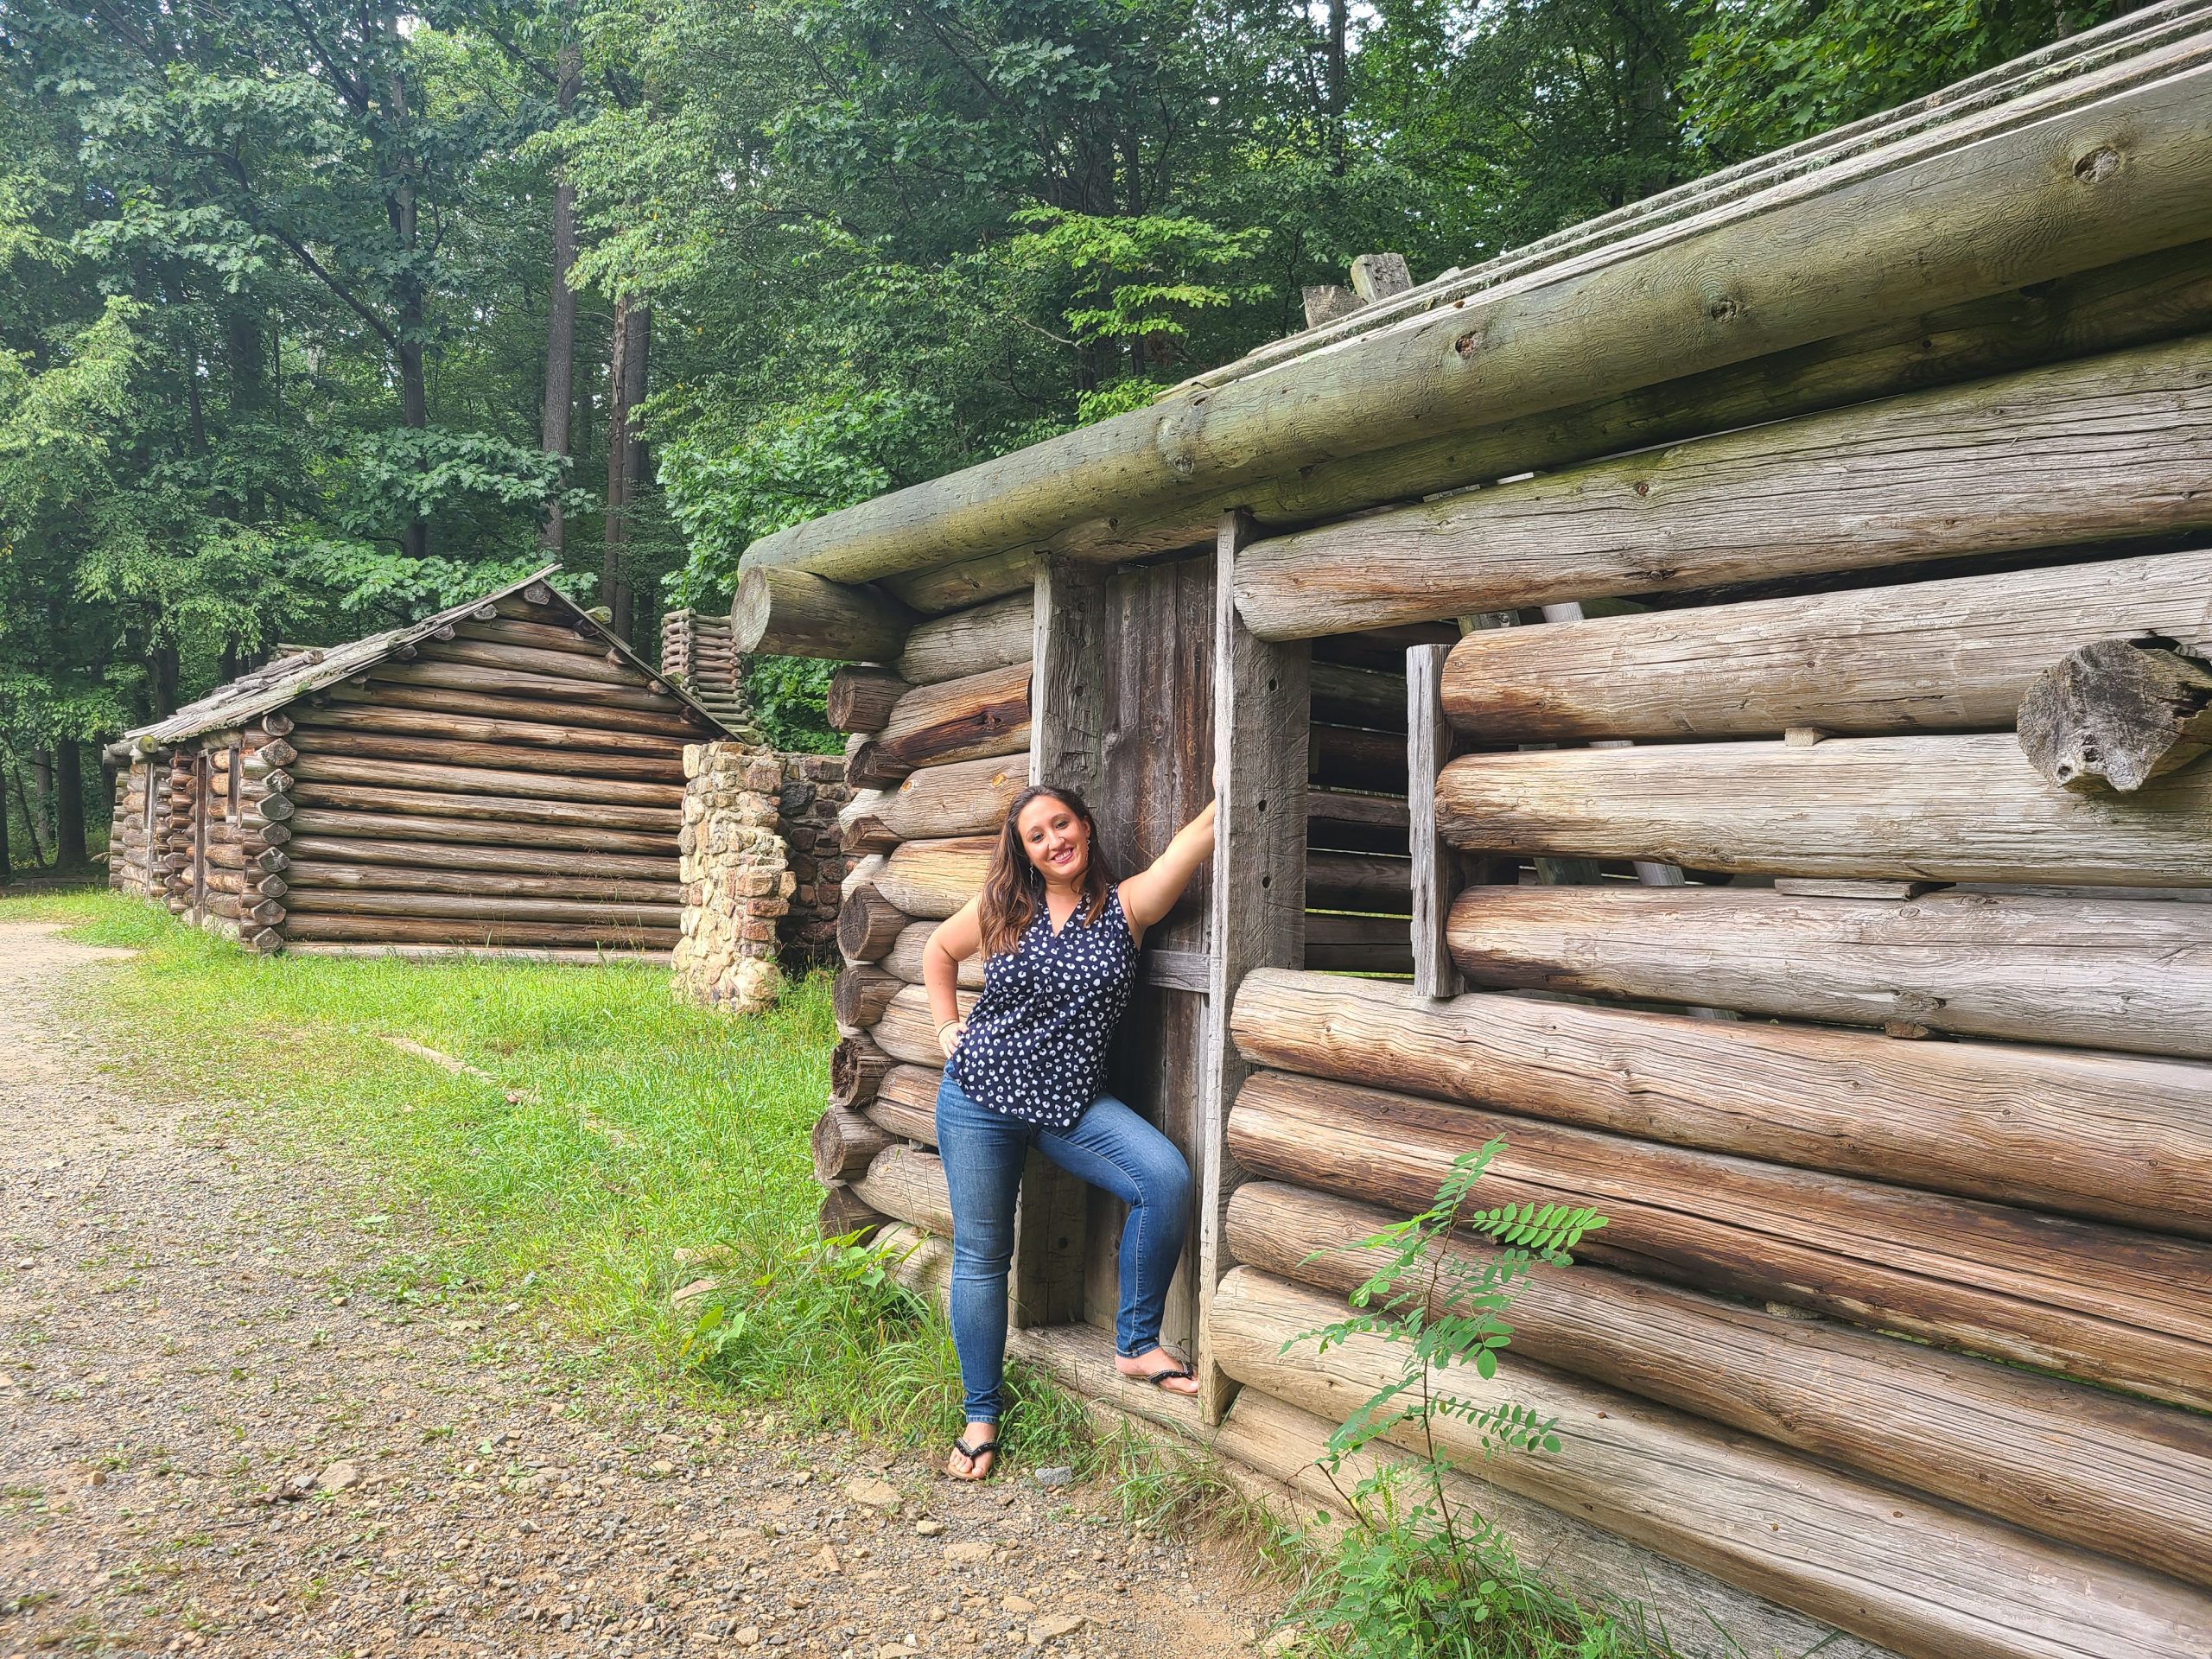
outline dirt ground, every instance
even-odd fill
[[[955,1485],[918,1452],[893,1459],[839,1437],[796,1439],[773,1423],[623,1403],[585,1389],[520,1307],[488,1301],[413,1315],[385,1299],[349,1294],[410,1240],[404,1217],[364,1215],[372,1189],[254,1144],[247,1119],[216,1101],[129,1097],[99,1070],[99,1034],[72,1028],[67,983],[110,953],[64,944],[42,926],[0,924],[0,1659],[47,1653],[481,1656],[773,1651],[798,1656],[1149,1654],[1175,1658],[1253,1651],[1273,1604],[1229,1561],[1129,1530],[1081,1489],[1047,1490],[1018,1462],[986,1487]]]

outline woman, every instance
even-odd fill
[[[1101,1091],[1106,1049],[1128,1001],[1143,932],[1169,912],[1213,846],[1215,809],[1211,803],[1144,872],[1117,881],[1098,847],[1092,815],[1073,791],[1035,785],[1019,795],[1006,815],[983,891],[933,932],[925,950],[925,980],[946,1064],[935,1116],[955,1224],[950,1311],[966,1397],[967,1427],[947,1465],[955,1478],[983,1479],[995,1468],[1016,1190],[1031,1144],[1064,1169],[1122,1198],[1131,1208],[1121,1240],[1116,1369],[1174,1393],[1196,1393],[1194,1374],[1159,1343],[1164,1300],[1183,1244],[1191,1174],[1178,1148],[1122,1102]],[[980,952],[985,957],[985,988],[965,1023],[957,1014],[957,964]]]

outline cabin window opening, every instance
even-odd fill
[[[233,825],[239,823],[241,814],[242,745],[232,744],[228,750],[226,822]]]
[[[153,858],[153,839],[155,835],[156,815],[156,793],[155,768],[149,760],[143,767],[143,808],[145,830],[148,840],[148,859]]]

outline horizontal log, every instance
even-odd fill
[[[978,607],[984,601],[1027,595],[1038,579],[1042,567],[1041,555],[1033,547],[1022,546],[953,563],[906,570],[887,577],[877,585],[918,613],[934,615]],[[1211,534],[1192,537],[1186,544],[1195,549]]]
[[[1440,1473],[1443,1496],[1454,1512],[1477,1515],[1501,1534],[1518,1559],[1538,1567],[1546,1586],[1651,1631],[1663,1630],[1674,1659],[1743,1659],[1748,1655],[1818,1653],[1821,1659],[1896,1659],[1892,1649],[1875,1647],[1628,1541],[1580,1517],[1446,1467]],[[1242,1388],[1211,1441],[1215,1454],[1265,1476],[1302,1527],[1316,1514],[1344,1514],[1348,1490],[1388,1467],[1414,1477],[1417,1458],[1380,1440],[1326,1472],[1322,1463],[1338,1423],[1275,1399],[1255,1387]]]
[[[462,662],[429,659],[406,663],[387,662],[371,666],[365,676],[370,687],[438,688],[447,690],[486,693],[508,702],[535,701],[544,715],[568,723],[584,724],[583,711],[594,709],[665,714],[684,707],[672,693],[632,683],[601,683]]]
[[[906,913],[884,897],[872,881],[856,887],[843,897],[839,912],[838,939],[841,953],[851,963],[874,962],[887,953],[910,920]]]
[[[996,834],[1014,797],[1028,785],[1026,753],[919,767],[865,804],[857,798],[840,820],[870,843]]]
[[[1529,887],[1489,886],[1468,888],[1453,905],[1449,925],[1453,958],[1472,985],[1720,1006],[1751,1013],[1859,1025],[1901,1024],[1974,1036],[2204,1058],[2212,1054],[2212,906],[2139,901],[2120,894],[2097,899],[2038,898],[1941,891],[1898,902],[1801,897],[1777,891],[1728,888]]]
[[[1512,1355],[1575,1373],[2059,1539],[2202,1584],[2212,1581],[2212,1423],[2192,1415],[1825,1322],[1804,1321],[1586,1266],[1565,1270],[1541,1266],[1511,1294]],[[1389,1210],[1268,1181],[1243,1185],[1230,1198],[1225,1227],[1236,1261],[1344,1297],[1389,1263],[1390,1252],[1362,1245],[1398,1218]],[[1487,1247],[1458,1241],[1445,1247],[1459,1262],[1478,1262]]]
[[[911,1140],[932,1147],[937,1144],[935,1107],[943,1080],[944,1067],[941,1062],[938,1065],[895,1065],[883,1074],[874,1096],[866,1109],[868,1118],[894,1138]]]
[[[915,686],[965,677],[1028,660],[1033,654],[1034,629],[1033,601],[1029,593],[1023,592],[918,622],[912,627],[895,665],[899,677]]]
[[[297,812],[290,828],[296,836],[323,841],[365,838],[388,846],[415,844],[472,844],[494,849],[553,849],[593,854],[640,854],[654,855],[655,861],[674,855],[676,837],[671,833],[593,829],[532,822],[448,818],[375,810],[308,810]]]
[[[337,783],[302,783],[291,797],[300,808],[327,808],[361,812],[550,825],[596,826],[616,830],[658,832],[673,839],[681,826],[680,810],[673,807],[600,804],[505,795],[486,795]]]
[[[851,1237],[864,1242],[885,1224],[885,1218],[875,1212],[849,1186],[837,1185],[827,1190],[817,1213],[817,1226],[820,1236],[826,1239]]]
[[[866,1118],[844,1109],[833,1107],[823,1112],[811,1131],[810,1141],[815,1179],[824,1185],[852,1180],[863,1173],[874,1157],[891,1145],[891,1137]]]
[[[662,862],[660,881],[596,875],[571,870],[567,858],[547,856],[531,861],[538,873],[524,874],[448,868],[328,861],[302,862],[290,873],[290,885],[303,890],[339,890],[359,893],[427,893],[478,896],[497,899],[567,899],[681,908],[683,887],[675,879],[677,867],[673,860]],[[435,849],[410,849],[434,861]]]
[[[1610,1220],[1583,1245],[1582,1255],[1637,1273],[1738,1296],[1804,1306],[1845,1319],[2199,1408],[2212,1402],[2212,1248],[2195,1243],[1735,1157],[1652,1143],[1268,1071],[1246,1083],[1229,1118],[1227,1145],[1246,1171],[1412,1212],[1427,1205],[1459,1155],[1500,1137],[1508,1144],[1485,1178],[1486,1202],[1589,1202]]]
[[[848,664],[840,668],[831,680],[825,700],[825,713],[830,728],[837,731],[874,733],[882,730],[898,702],[914,688],[892,671],[870,664]]]
[[[732,609],[730,629],[733,647],[741,654],[768,654],[854,661],[889,662],[899,656],[915,617],[890,596],[865,587],[837,584],[796,570],[749,573],[741,578]]]
[[[1410,861],[1407,858],[1338,852],[1309,852],[1306,861],[1306,904],[1309,909],[1374,912],[1410,917],[1411,902]]]
[[[1231,1034],[1247,1060],[1316,1076],[1487,1105],[1554,1122],[2209,1237],[2212,1226],[2212,1067],[2186,1062],[1987,1043],[1901,1044],[1869,1033],[1747,1021],[1726,1021],[1476,994],[1442,1001],[1418,997],[1408,988],[1269,970],[1244,980],[1231,1013]]]
[[[1310,912],[1305,917],[1304,965],[1308,970],[1337,974],[1411,974],[1413,961],[1409,918]]]
[[[880,733],[854,753],[848,763],[848,779],[857,786],[890,786],[918,767],[1023,753],[1029,744],[1029,664],[1026,662],[960,679],[918,687],[900,701]]]
[[[891,948],[880,960],[880,968],[907,984],[923,984],[924,951],[929,939],[941,924],[934,921],[913,921],[900,930]],[[963,988],[981,989],[984,982],[984,963],[979,955],[963,959],[957,963],[957,984]]]
[[[326,722],[359,729],[416,730],[477,741],[601,747],[626,745],[633,736],[665,737],[680,742],[704,741],[707,722],[687,707],[654,697],[652,709],[637,709],[595,705],[555,706],[524,696],[495,695],[480,688],[450,689],[429,684],[382,683],[372,688],[341,683],[322,689],[299,708],[301,725]],[[408,715],[429,715],[437,724],[410,723]],[[546,734],[554,730],[569,734],[557,741]]]
[[[633,883],[658,890],[677,887],[678,862],[673,846],[654,855],[583,852],[569,849],[475,845],[448,842],[376,840],[353,835],[301,835],[284,852],[264,855],[261,868],[281,871],[287,863],[269,864],[271,858],[311,865],[326,879],[311,884],[382,886],[413,881],[422,873],[482,871],[525,879],[592,880]],[[343,867],[366,866],[376,873],[358,881],[343,873]]]
[[[1710,607],[1596,618],[1537,627],[1476,630],[1453,647],[1443,677],[1444,709],[1457,728],[1486,741],[1778,735],[1791,726],[1815,727],[1834,734],[2007,728],[2036,672],[2083,644],[2110,636],[2165,636],[2199,652],[2212,647],[2212,552],[2191,552]]]
[[[867,1038],[841,1039],[831,1052],[830,1104],[849,1109],[860,1109],[874,1097],[879,1084],[893,1063],[890,1057]]]
[[[1670,591],[1945,557],[1980,556],[2212,526],[2212,510],[2194,481],[2212,461],[2212,345],[2196,337],[1898,397],[1611,460],[1253,543],[1236,576],[1238,611],[1255,632],[1269,639],[1304,638],[1381,624],[1523,607],[1580,598]]]
[[[837,1024],[857,1028],[873,1026],[880,1017],[892,997],[908,982],[886,969],[863,964],[847,965],[836,976],[833,987],[833,1008]]]
[[[301,756],[293,769],[302,784],[353,784],[391,787],[403,786],[473,795],[501,795],[618,806],[679,808],[685,791],[682,781],[641,781],[635,779],[575,774],[556,770],[512,770],[387,759],[318,750]]]
[[[458,738],[310,727],[312,753],[302,764],[310,765],[325,757],[433,764],[569,779],[604,779],[672,785],[680,791],[683,782],[681,748],[672,742],[634,739],[619,749],[581,747],[565,745],[484,742]],[[315,775],[295,765],[295,776]],[[572,729],[551,726],[543,730],[561,732]]]
[[[942,1066],[946,1058],[938,1042],[928,995],[921,986],[908,986],[893,995],[879,1020],[868,1034],[876,1046],[893,1058],[909,1065]],[[976,994],[962,991],[957,993],[958,1015],[964,1020],[974,1007]]]
[[[1777,743],[1691,744],[1462,756],[1446,766],[1438,781],[1439,827],[1455,845],[1510,853],[1664,860],[1691,869],[1737,873],[2109,886],[2212,887],[2212,767],[2194,767],[2157,780],[2131,796],[2081,797],[2050,787],[2007,734],[1829,741],[1807,748]]]
[[[1408,726],[1407,686],[1402,671],[1387,673],[1321,662],[1313,663],[1309,669],[1311,715],[1313,721],[1403,734]]]
[[[1559,409],[2198,238],[2212,226],[2212,162],[2198,149],[2201,98],[2212,70],[2132,64],[2064,85],[2038,86],[1974,124],[1980,142],[1922,133],[1827,172],[1748,194],[1684,221],[1405,319],[1344,349],[1319,353],[1227,385],[1182,389],[1152,406],[766,537],[748,550],[743,567],[794,566],[849,582],[1039,543],[1088,519],[1139,519],[1256,480],[1447,432]],[[2076,166],[2111,146],[2126,131],[2126,166]]]
[[[418,661],[462,664],[599,685],[635,687],[650,683],[649,677],[626,660],[609,661],[606,645],[584,652],[515,643],[458,639],[447,644],[426,640],[418,646]]]
[[[1313,849],[1380,852],[1405,855],[1409,849],[1408,803],[1404,796],[1367,794],[1315,788],[1308,790],[1308,845]]]
[[[1312,728],[1308,743],[1309,781],[1325,789],[1403,793],[1407,786],[1408,767],[1404,737],[1399,734],[1317,724]]]
[[[2181,1659],[2212,1637],[2212,1601],[2164,1577],[2084,1554],[1894,1489],[1855,1479],[1800,1456],[1725,1433],[1681,1413],[1529,1363],[1509,1361],[1489,1384],[1458,1367],[1439,1392],[1470,1409],[1514,1403],[1556,1423],[1565,1447],[1558,1455],[1485,1454],[1478,1432],[1448,1411],[1432,1420],[1438,1450],[1452,1464],[1482,1478],[1597,1522],[1631,1541],[1916,1659],[2048,1659],[2124,1652],[2145,1659]],[[1342,1300],[1241,1267],[1214,1294],[1210,1326],[1219,1363],[1236,1380],[1324,1417],[1339,1420],[1402,1371],[1403,1347],[1380,1335],[1357,1335],[1319,1355],[1302,1336],[1344,1314]],[[1393,1438],[1419,1438],[1410,1425]]]
[[[942,918],[950,916],[982,889],[996,838],[981,836],[943,840],[907,842],[894,849],[874,880],[881,896],[910,918]]]
[[[522,616],[501,615],[487,622],[468,620],[451,625],[454,638],[524,646],[592,658],[603,662],[607,648],[607,639],[588,624],[531,620]]]
[[[293,892],[289,901],[292,913],[449,918],[464,921],[533,921],[604,925],[612,928],[676,929],[681,918],[681,905],[657,906],[632,902],[402,891],[361,891],[334,887],[314,887]]]
[[[2193,763],[2212,747],[2212,673],[2196,655],[2136,636],[2092,641],[2074,650],[2033,679],[2020,702],[2017,724],[2021,747],[2042,775],[2054,785],[2081,793],[2133,792],[2150,779]]]
[[[881,788],[861,788],[852,792],[838,814],[838,832],[843,849],[848,855],[870,852],[887,852],[900,838],[889,833],[874,816],[876,808],[890,792]]]
[[[526,921],[474,921],[415,917],[316,915],[293,914],[283,928],[288,941],[341,941],[446,944],[495,946],[505,944],[583,946],[602,944],[612,946],[672,949],[677,942],[677,930]]]
[[[943,1167],[936,1154],[906,1145],[890,1145],[876,1155],[863,1174],[851,1183],[854,1192],[873,1209],[887,1217],[949,1238],[952,1232],[953,1218]]]

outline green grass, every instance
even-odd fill
[[[407,1309],[483,1293],[523,1301],[550,1323],[571,1352],[603,1357],[605,1372],[649,1391],[686,1390],[899,1441],[950,1437],[959,1425],[957,1370],[942,1317],[889,1284],[862,1253],[821,1249],[807,1134],[823,1101],[833,1032],[826,976],[792,987],[772,1013],[747,1020],[711,1014],[672,1001],[665,969],[643,965],[357,957],[256,957],[175,923],[156,908],[101,891],[0,899],[0,920],[60,921],[74,940],[136,949],[137,957],[83,982],[99,1023],[120,1034],[105,1061],[130,1086],[237,1103],[257,1143],[360,1175],[356,1230],[394,1240],[369,1282],[336,1287]],[[1084,1459],[1082,1412],[1065,1397],[1020,1376],[1007,1432],[1027,1439],[1029,1458]],[[456,1076],[381,1040],[404,1036],[491,1075]],[[669,1292],[703,1275],[724,1287],[714,1298],[671,1309]],[[702,1340],[696,1326],[709,1306],[717,1327]]]

